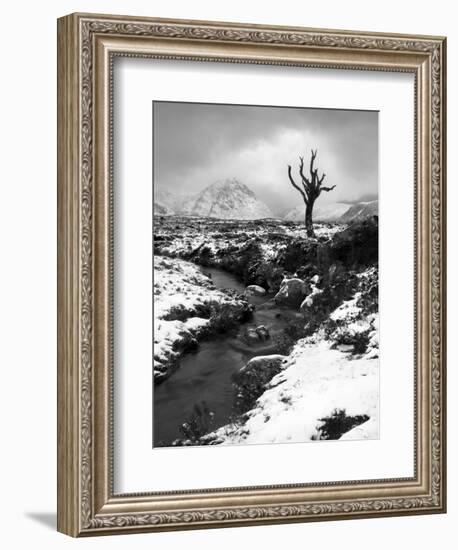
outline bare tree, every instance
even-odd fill
[[[302,188],[295,182],[292,173],[291,165],[288,165],[288,173],[289,179],[293,187],[298,190],[302,197],[305,205],[305,224],[308,237],[315,237],[313,226],[313,209],[315,202],[320,195],[322,191],[330,192],[337,186],[327,187],[323,187],[322,183],[326,175],[324,172],[320,178],[318,175],[318,169],[313,166],[317,155],[317,151],[312,149],[309,170],[310,174],[309,177],[305,176],[304,171],[304,158],[300,156],[299,172],[301,179]]]

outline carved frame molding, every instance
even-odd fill
[[[74,14],[58,20],[59,141],[58,161],[59,247],[58,448],[58,530],[74,536],[125,532],[336,519],[445,511],[445,38],[422,37],[206,22]],[[289,65],[384,71],[407,71],[416,74],[416,209],[417,302],[416,475],[411,479],[227,489],[129,495],[113,495],[111,392],[112,378],[111,291],[112,269],[111,159],[112,61],[117,56]]]

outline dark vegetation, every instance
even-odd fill
[[[266,385],[271,381],[274,376],[281,372],[283,356],[268,356],[270,357],[255,359],[250,362],[240,371],[233,376],[235,392],[234,407],[236,412],[240,414],[252,409],[256,401],[266,389]]]
[[[204,319],[209,319],[210,323],[201,331],[201,335],[205,337],[205,330],[210,334],[223,333],[247,321],[251,318],[254,307],[240,297],[237,303],[223,303],[216,301],[209,301],[203,304],[198,304],[190,310],[182,306],[178,306],[174,307],[164,316],[164,320],[177,320],[184,321],[190,317],[197,316]],[[227,294],[233,294],[237,296],[235,292],[227,289]]]
[[[172,446],[214,445],[220,443],[216,436],[212,432],[214,429],[214,413],[205,401],[195,404],[191,413],[184,423],[180,427],[180,431],[183,435],[183,439],[177,439],[172,442]],[[228,419],[228,427],[233,429],[237,426],[238,427],[243,419],[243,415],[235,415]],[[163,442],[159,442],[158,446],[165,446]]]
[[[275,337],[274,341],[276,353],[285,355],[289,354],[297,341],[302,338],[308,335],[308,327],[304,324],[304,320],[300,318],[292,319],[287,320],[286,325],[281,334]]]
[[[315,439],[326,440],[335,440],[340,438],[341,436],[355,427],[369,420],[369,416],[363,415],[349,416],[344,409],[335,409],[330,416],[320,419],[321,423],[318,428],[318,435]]]
[[[199,442],[201,437],[210,432],[213,426],[214,413],[209,408],[206,402],[203,401],[199,404],[195,404],[192,412],[188,419],[180,426],[180,430],[185,438],[187,440],[192,444]]]

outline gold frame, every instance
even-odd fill
[[[231,526],[444,512],[446,490],[445,473],[445,38],[256,25],[85,14],[74,14],[58,19],[58,451],[58,531],[74,536]],[[115,56],[124,56],[340,68],[383,71],[406,71],[415,74],[415,179],[416,324],[415,399],[415,474],[413,478],[284,486],[274,486],[127,495],[112,494],[111,406],[112,371],[111,282],[112,271],[111,156],[111,85],[112,61]]]

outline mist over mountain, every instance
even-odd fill
[[[160,188],[155,190],[154,213],[160,215],[169,215],[173,214],[224,219],[243,219],[250,220],[274,217],[272,213],[265,203],[261,201],[249,187],[235,178],[216,181],[194,196],[178,196]]]
[[[378,192],[374,192],[370,193],[366,193],[358,196],[358,198],[351,200],[341,200],[340,202],[350,205],[366,202],[372,202],[378,200]]]
[[[192,201],[193,196],[188,194],[181,194],[173,193],[160,187],[156,187],[154,190],[154,213],[160,215],[171,215],[183,212],[189,202]]]
[[[339,221],[341,221],[345,223],[363,220],[378,214],[378,200],[374,200],[370,201],[362,201],[350,207],[341,217]]]
[[[349,209],[349,205],[345,203],[336,203],[326,204],[322,206],[318,204],[318,200],[313,211],[313,217],[314,221],[319,221],[326,222],[337,221]],[[305,211],[305,206],[301,203],[287,213],[284,217],[285,220],[290,221],[304,221]]]
[[[353,203],[333,203],[320,206],[317,201],[313,211],[313,220],[316,222],[338,222],[347,223],[362,220],[378,214],[378,200],[373,200],[369,201],[361,201]],[[304,204],[299,204],[285,215],[283,219],[289,221],[303,221],[305,213]]]
[[[300,222],[304,220],[304,205],[301,203],[281,216],[275,216],[267,205],[245,184],[234,178],[229,178],[216,181],[196,194],[180,195],[159,187],[154,190],[154,215],[178,215],[227,219],[253,220],[258,219],[280,217],[287,221],[296,221]],[[315,222],[337,222],[348,223],[365,219],[378,214],[378,200],[361,200],[352,202],[339,202],[320,205],[318,200],[314,207],[313,218]]]

